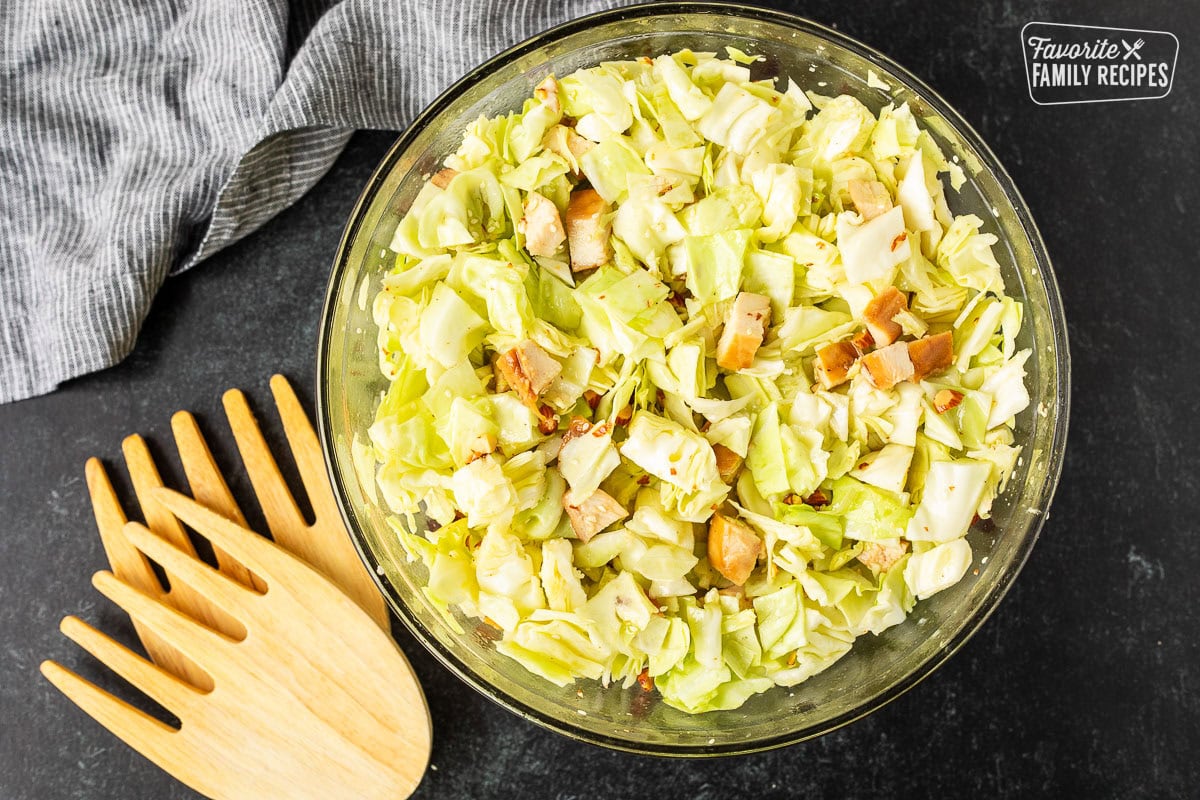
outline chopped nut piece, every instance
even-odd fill
[[[633,415],[633,405],[627,405],[620,410],[616,415],[614,419],[615,424],[621,426],[628,425]]]
[[[593,390],[588,389],[584,392],[583,396],[589,408],[593,411],[595,411],[602,396]]]
[[[867,329],[873,340],[878,346],[886,346],[896,341],[902,333],[901,325],[893,321],[894,315],[907,310],[907,297],[894,286],[888,286],[868,303],[864,309],[863,316]]]
[[[453,178],[457,176],[458,172],[451,168],[444,168],[430,176],[430,183],[439,188],[445,189]]]
[[[598,267],[608,262],[612,256],[609,240],[611,232],[611,221],[607,218],[610,211],[609,206],[595,190],[585,189],[572,192],[566,213],[566,229],[572,272],[578,272]]]
[[[537,411],[537,397],[561,373],[561,365],[544,351],[540,346],[531,340],[526,340],[500,356],[495,363],[495,371],[518,395],[525,404]]]
[[[712,444],[718,471],[723,482],[730,485],[736,476],[743,462],[742,457],[721,443]]]
[[[876,350],[862,358],[862,362],[870,377],[872,384],[877,388],[886,390],[898,383],[913,378],[914,368],[909,356],[908,344],[901,342],[896,342],[886,347]]]
[[[849,370],[860,355],[859,349],[851,342],[846,341],[832,343],[819,348],[816,352],[817,357],[814,366],[814,373],[823,388],[830,389],[839,385],[847,380]]]
[[[942,389],[937,392],[934,398],[934,409],[939,415],[960,405],[964,397],[962,393],[956,390],[950,389]]]
[[[558,84],[553,75],[545,77],[542,83],[537,86],[534,91],[535,98],[549,109],[555,114],[561,114],[562,110],[558,95]]]
[[[612,524],[628,516],[628,511],[610,495],[598,489],[580,503],[571,491],[564,493],[562,503],[577,536],[581,541],[586,542]]]
[[[942,333],[925,337],[908,343],[909,356],[914,368],[913,380],[919,381],[950,366],[953,361],[953,337],[951,332],[947,331]]]
[[[808,497],[804,499],[804,504],[808,505],[814,508],[822,507],[829,504],[830,500],[820,489],[816,489]]]
[[[762,540],[744,523],[718,513],[713,515],[710,525],[707,546],[707,552],[710,564],[722,575],[733,583],[739,585],[744,584],[749,577],[763,548]]]
[[[908,542],[903,539],[864,542],[862,549],[857,557],[858,561],[868,567],[876,574],[884,572],[891,568],[908,551]]]
[[[868,221],[889,211],[893,208],[892,199],[885,185],[879,181],[869,181],[857,179],[848,182],[847,186],[851,199],[864,222]]]
[[[552,201],[537,192],[529,192],[524,205],[524,214],[519,227],[525,235],[525,246],[529,253],[536,256],[553,256],[561,247],[567,237],[557,208]]]
[[[538,428],[540,433],[548,435],[553,433],[557,430],[560,418],[553,410],[550,406],[542,404],[535,409],[538,419]]]
[[[752,365],[756,351],[761,346],[765,333],[765,327],[770,318],[771,310],[769,297],[747,292],[741,292],[737,296],[717,346],[717,362],[720,367],[733,371],[740,371],[748,368]]]
[[[869,330],[865,329],[855,334],[849,341],[862,355],[870,350],[875,344],[874,338]]]
[[[570,421],[563,436],[562,442],[563,446],[573,439],[580,438],[590,431],[593,426],[589,421],[580,416],[574,416]]]

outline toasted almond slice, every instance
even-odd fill
[[[529,192],[524,204],[524,215],[521,222],[521,228],[525,236],[525,246],[529,253],[536,256],[553,256],[559,250],[566,238],[566,233],[557,208],[552,201],[537,192]]]
[[[765,326],[771,315],[770,299],[762,295],[742,291],[737,296],[717,346],[717,362],[720,367],[733,371],[739,371],[750,367],[765,335]]]
[[[724,483],[731,485],[743,463],[742,457],[724,445],[719,443],[712,445],[719,474]]]
[[[846,381],[850,369],[861,353],[852,341],[840,341],[823,346],[816,351],[817,358],[814,364],[814,373],[823,388],[830,389]]]
[[[612,251],[609,242],[611,223],[607,218],[611,208],[594,189],[584,189],[572,192],[566,213],[566,234],[569,248],[572,272],[578,272],[602,266],[610,260]]]
[[[568,425],[562,439],[562,445],[565,445],[573,439],[581,438],[594,428],[591,422],[581,416],[573,416]]]
[[[874,342],[879,346],[886,346],[896,341],[902,333],[901,325],[893,321],[893,316],[908,309],[906,296],[894,286],[889,286],[867,303],[863,313],[864,322]]]
[[[880,389],[889,389],[897,383],[911,379],[914,374],[914,368],[909,356],[908,344],[902,342],[897,342],[872,352],[862,358],[862,362],[869,375],[873,385]]]
[[[564,493],[562,502],[573,529],[580,540],[586,542],[595,535],[614,523],[628,516],[628,511],[610,495],[598,489],[580,503],[570,490]]]
[[[953,337],[950,330],[939,334],[926,336],[920,339],[908,343],[908,354],[914,369],[913,380],[919,381],[948,367],[953,363]]]
[[[865,223],[893,209],[892,199],[885,185],[879,181],[869,181],[857,179],[848,182],[847,186],[852,202]]]
[[[537,400],[539,394],[561,373],[561,365],[551,357],[537,344],[531,340],[526,340],[500,356],[495,363],[495,371],[518,395],[525,404],[538,411]]]
[[[762,540],[744,523],[718,513],[713,515],[709,528],[707,551],[710,564],[722,575],[733,583],[739,585],[744,584],[749,577],[763,548]]]
[[[453,178],[459,174],[456,170],[447,167],[440,170],[433,174],[430,178],[430,183],[439,188],[445,189]]]
[[[935,394],[934,401],[934,409],[938,414],[942,414],[956,407],[961,404],[964,398],[963,393],[952,389],[942,389]]]

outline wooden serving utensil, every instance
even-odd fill
[[[78,706],[135,749],[187,785],[215,800],[254,798],[406,797],[416,788],[428,763],[431,741],[430,719],[423,693],[406,659],[375,621],[318,571],[263,537],[174,491],[158,487],[145,494],[254,574],[265,589],[260,592],[205,564],[191,551],[133,522],[123,526],[125,542],[166,570],[175,592],[182,586],[245,633],[232,637],[178,610],[167,600],[107,571],[94,575],[95,588],[129,613],[139,627],[179,653],[206,676],[211,689],[201,689],[136,654],[74,616],[63,619],[63,633],[181,720],[175,729],[102,690],[53,661],[42,662],[42,673]]]
[[[100,461],[91,458],[85,469],[97,525],[113,573],[97,573],[97,583],[138,605],[143,614],[131,613],[134,627],[155,667],[74,617],[63,619],[62,631],[177,715],[185,705],[187,736],[140,713],[50,661],[42,671],[89,714],[174,776],[212,797],[284,797],[375,796],[351,781],[330,795],[328,782],[274,768],[249,768],[241,783],[200,773],[219,773],[231,768],[212,752],[210,738],[219,718],[227,737],[248,743],[262,740],[258,755],[272,764],[292,757],[345,779],[382,781],[391,797],[405,797],[415,788],[428,761],[431,735],[428,711],[421,689],[402,654],[391,644],[392,657],[360,659],[360,667],[381,670],[388,683],[378,696],[322,652],[304,654],[316,672],[305,673],[311,695],[292,697],[323,719],[331,715],[341,721],[332,734],[328,724],[273,739],[262,734],[277,726],[294,726],[296,710],[261,691],[264,703],[230,716],[236,696],[226,685],[218,695],[215,672],[206,660],[225,651],[196,651],[194,637],[181,647],[178,630],[189,630],[188,619],[227,642],[242,643],[253,635],[268,649],[285,628],[249,630],[246,619],[195,582],[206,570],[257,597],[272,593],[267,576],[257,574],[207,533],[219,568],[214,571],[198,560],[193,543],[175,513],[160,498],[164,483],[144,439],[134,434],[122,443],[124,458],[147,528],[130,522]],[[285,550],[331,582],[385,632],[390,622],[383,600],[353,546],[333,496],[315,431],[287,379],[275,374],[270,381],[275,404],[314,517],[312,525],[304,519],[243,393],[233,389],[222,397],[230,427],[275,544],[262,540],[270,549]],[[172,417],[172,427],[181,462],[195,501],[243,531],[247,523],[192,414],[182,410]],[[353,733],[361,728],[347,703],[349,698],[364,709],[396,701],[407,715],[402,740],[369,744],[363,752],[384,754],[384,767],[366,767]],[[173,633],[165,634],[145,617],[148,602],[173,613],[155,609],[155,620],[174,619]],[[324,645],[345,658],[348,642],[331,639]],[[271,606],[281,616],[283,591],[276,587]],[[156,576],[150,560],[156,561],[168,578],[169,589]],[[291,609],[298,620],[313,612],[306,603]],[[306,628],[312,636],[324,635],[319,623]],[[328,693],[332,700],[323,707],[317,701]],[[197,703],[197,698],[214,698],[221,702]],[[224,586],[210,577],[206,586]]]

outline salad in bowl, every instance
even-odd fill
[[[964,174],[902,101],[873,112],[856,98],[761,72],[756,58],[729,46],[724,53],[679,51],[599,64],[539,82],[519,112],[477,119],[419,192],[395,228],[371,311],[378,330],[378,364],[389,385],[354,456],[373,480],[407,558],[427,572],[424,595],[463,637],[462,619],[476,619],[503,654],[558,687],[586,680],[656,690],[666,704],[690,714],[737,708],[756,694],[801,683],[837,662],[862,638],[902,624],[917,603],[956,584],[977,562],[965,534],[986,525],[1021,456],[1013,421],[1030,404],[1021,335],[1024,304],[1009,295],[982,219],[954,209]]]

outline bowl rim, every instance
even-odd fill
[[[412,635],[457,678],[502,707],[539,726],[574,739],[614,750],[644,755],[684,757],[709,757],[756,753],[811,740],[857,721],[897,699],[937,670],[969,640],[994,613],[1024,567],[1046,520],[1062,473],[1070,410],[1070,358],[1065,314],[1056,278],[1043,240],[1026,203],[1007,171],[979,134],[944,98],[913,73],[872,47],[834,29],[795,14],[740,3],[704,2],[660,2],[622,7],[586,15],[548,29],[510,47],[467,72],[435,98],[405,128],[377,166],[355,204],[339,242],[322,309],[317,352],[315,397],[319,439],[337,505],[354,545],[391,609]],[[548,43],[601,24],[634,19],[687,15],[725,16],[774,23],[812,34],[882,67],[901,79],[979,155],[1011,205],[1030,246],[1046,294],[1051,322],[1055,369],[1055,423],[1050,443],[1045,480],[1041,488],[1041,511],[1032,522],[1010,568],[990,587],[978,611],[940,649],[890,687],[837,716],[805,728],[748,741],[707,745],[647,743],[600,733],[544,713],[521,702],[486,681],[443,645],[388,589],[375,554],[366,547],[349,508],[348,492],[335,463],[326,381],[337,291],[348,268],[351,246],[369,208],[395,163],[416,136],[448,107],[464,88]]]

